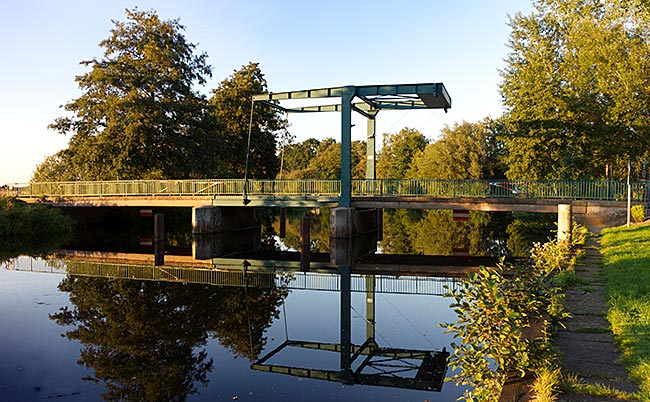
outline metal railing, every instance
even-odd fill
[[[358,179],[352,181],[352,196],[389,196],[451,198],[461,197],[474,198],[524,198],[547,199],[602,200],[618,201],[627,199],[627,183],[623,181],[598,181],[594,180],[566,181],[547,180],[539,181],[406,179],[384,179],[368,180]],[[132,180],[110,181],[40,182],[11,187],[13,191],[19,198],[64,197],[191,196],[233,196],[242,195],[244,191],[244,179],[209,179],[207,180]],[[341,191],[341,182],[337,180],[309,179],[286,180],[247,180],[246,193],[251,196],[339,196]],[[647,200],[648,186],[646,182],[631,182],[633,201],[638,202]]]
[[[219,286],[270,288],[285,288],[295,290],[340,291],[340,275],[336,273],[301,272],[293,271],[245,272],[241,270],[220,270],[167,266],[157,266],[138,264],[100,262],[96,261],[58,260],[45,260],[26,257],[20,257],[10,261],[11,270],[61,274],[76,276],[101,277],[105,278],[189,283]],[[366,292],[372,289],[375,293],[396,294],[441,295],[462,285],[462,278],[443,277],[371,275],[374,279],[374,288],[368,289],[367,275],[351,274],[351,292]]]

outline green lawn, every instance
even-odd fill
[[[605,283],[609,300],[609,309],[607,315],[617,342],[623,354],[624,363],[635,380],[641,384],[642,395],[650,401],[650,225],[638,225],[628,228],[623,227],[604,230],[602,234],[601,249],[603,256]]]

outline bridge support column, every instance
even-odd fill
[[[200,206],[192,208],[192,234],[206,234],[227,232],[237,230],[256,228],[260,226],[254,208],[235,207]]]
[[[558,204],[558,227],[557,238],[558,242],[571,242],[572,226],[572,204]]]
[[[377,210],[373,208],[369,209],[360,209],[344,207],[330,209],[330,237],[335,238],[351,238],[358,235],[378,230],[378,219]]]
[[[337,265],[348,265],[360,258],[376,251],[377,247],[378,214],[375,209],[358,209],[352,208],[340,207],[330,210],[330,262]]]
[[[204,260],[222,257],[243,252],[260,249],[261,245],[261,234],[259,228],[252,228],[220,233],[208,234],[194,234],[192,237],[192,257],[199,260]]]

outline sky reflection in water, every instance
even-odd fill
[[[340,338],[340,293],[335,291],[293,289],[281,291],[205,285],[97,278],[69,277],[37,260],[19,256],[11,266],[4,264],[0,270],[0,319],[4,326],[0,334],[0,401],[39,401],[44,399],[98,401],[109,392],[116,398],[168,398],[176,391],[173,400],[206,400],[321,401],[362,400],[385,401],[453,401],[463,392],[452,383],[445,383],[441,392],[361,385],[354,385],[251,370],[251,358],[263,356],[288,339],[311,342],[338,343]],[[450,349],[451,338],[437,324],[454,319],[448,300],[432,295],[375,293],[376,312],[375,338],[380,347],[429,350]],[[271,364],[335,371],[340,368],[340,354],[289,347],[266,361]],[[366,292],[351,292],[351,339],[353,344],[361,345],[366,340]],[[75,317],[57,321],[54,315],[66,307]],[[163,367],[183,372],[167,373],[177,384],[159,383],[165,375]],[[54,271],[60,274],[19,271],[15,268]],[[58,289],[65,280],[70,282],[65,292]],[[145,375],[152,370],[160,370],[155,378]],[[173,323],[167,317],[193,322]],[[80,327],[83,334],[71,337]],[[121,367],[117,362],[128,362],[128,367]],[[128,383],[131,377],[137,377],[139,381]],[[108,282],[126,284],[106,286]],[[89,367],[77,363],[81,358]],[[146,356],[137,356],[148,349]],[[94,338],[83,331],[93,332]],[[96,378],[97,382],[83,379]]]

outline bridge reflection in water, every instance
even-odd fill
[[[441,295],[461,284],[460,274],[445,276],[425,273],[419,267],[411,273],[392,271],[389,264],[373,262],[360,263],[356,267],[346,266],[334,267],[330,264],[313,262],[314,268],[308,272],[302,271],[289,261],[274,267],[269,261],[231,259],[229,264],[224,263],[229,260],[224,258],[194,266],[171,265],[157,266],[142,263],[110,262],[109,253],[103,258],[94,252],[95,260],[84,260],[82,252],[73,257],[69,251],[67,257],[39,260],[23,257],[15,258],[8,267],[15,270],[118,279],[206,284],[223,287],[264,288],[278,288],[292,290],[316,290],[340,293],[340,337],[337,343],[296,339],[290,339],[287,332],[285,341],[270,350],[265,350],[250,366],[253,370],[350,384],[358,384],[432,391],[440,391],[446,374],[449,352],[443,348],[430,350],[381,346],[375,335],[376,316],[375,296],[381,294]],[[283,355],[309,354],[314,352],[339,355],[339,369],[299,366],[283,363]],[[353,293],[365,293],[365,341],[358,344],[352,342],[351,299]],[[367,270],[372,265],[381,274],[360,273]]]

